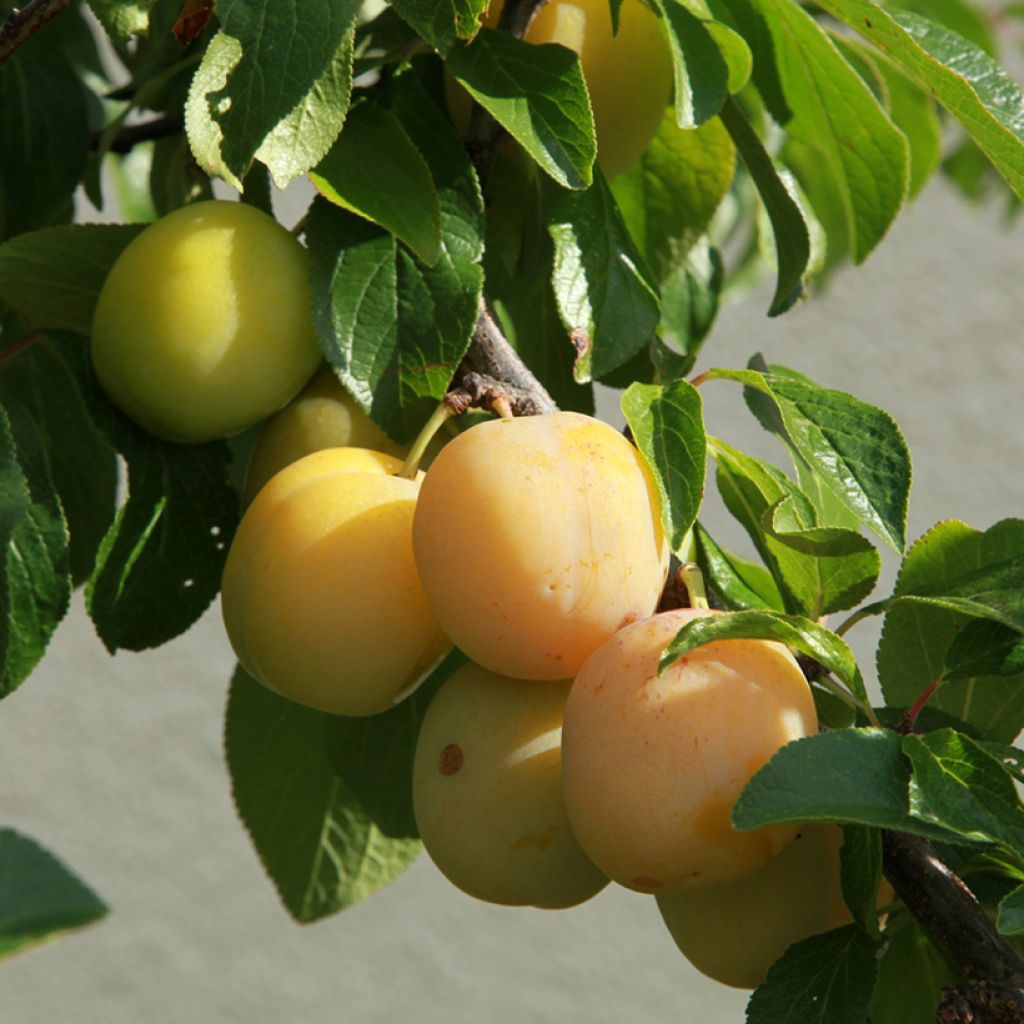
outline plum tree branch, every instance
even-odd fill
[[[184,129],[184,118],[179,112],[159,117],[137,124],[127,126],[118,131],[109,145],[109,151],[118,154],[127,154],[137,145],[143,142],[152,141],[176,134]],[[94,150],[99,149],[102,138],[102,132],[95,132],[90,141],[90,148]]]
[[[963,881],[938,858],[927,840],[898,832],[882,830],[884,874],[908,909],[964,976],[967,983],[945,990],[936,1018],[940,1024],[1016,1024],[1024,1019],[1024,962],[1012,945],[996,932],[984,911]]]
[[[543,386],[525,364],[499,328],[484,299],[481,299],[474,334],[467,353],[455,375],[447,400],[452,406],[460,411],[472,405],[491,408],[495,400],[506,401],[515,415],[533,415],[557,411],[557,405]]]
[[[0,66],[36,32],[72,3],[72,0],[32,0],[23,7],[12,11],[0,26]]]

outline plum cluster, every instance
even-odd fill
[[[263,476],[274,468],[270,448],[285,465],[252,498],[229,556],[223,587],[224,617],[237,655],[252,674],[280,694],[321,710],[356,716],[383,711],[409,692],[454,643],[472,659],[442,683],[423,720],[413,771],[414,810],[425,849],[450,882],[476,898],[502,904],[562,908],[578,905],[612,882],[654,896],[677,946],[701,971],[728,984],[752,988],[790,943],[848,920],[839,887],[839,828],[783,826],[742,833],[731,828],[730,808],[748,779],[781,745],[818,729],[810,688],[790,651],[780,644],[754,640],[718,641],[696,649],[658,676],[658,657],[683,624],[710,609],[655,611],[665,583],[669,553],[649,471],[634,446],[605,423],[574,413],[482,421],[439,449],[426,472],[402,479],[398,457],[354,447],[333,447],[289,461],[304,448],[346,443],[346,431],[374,430],[339,388],[321,379],[266,426],[250,471]],[[311,396],[338,409],[332,419],[321,404],[315,418],[335,424],[320,441],[311,427]]]

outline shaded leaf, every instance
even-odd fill
[[[401,874],[420,853],[421,845],[403,807],[406,796],[395,795],[371,808],[353,791],[353,780],[338,765],[351,768],[352,747],[358,748],[375,728],[368,719],[341,719],[291,703],[262,686],[237,667],[231,683],[225,728],[225,750],[236,808],[287,911],[300,923],[312,922],[357,903]]]
[[[793,944],[769,970],[766,980],[752,995],[747,1008],[747,1024],[790,1024],[795,1021],[805,1024],[864,1024],[877,975],[877,943],[865,932],[853,924]]]
[[[14,310],[30,329],[51,328],[74,331],[87,336],[91,333],[94,308],[107,274],[121,252],[143,230],[143,225],[110,225],[90,224],[51,227],[25,233],[0,245],[0,300]]]
[[[0,539],[3,561],[0,577],[0,698],[9,694],[25,680],[42,656],[52,636],[68,608],[71,592],[69,540],[60,502],[54,487],[44,446],[37,426],[20,402],[15,401],[0,407]]]
[[[49,851],[30,838],[11,828],[1,828],[0,833],[0,959],[63,932],[90,924],[106,916],[109,908],[90,888]]]
[[[901,914],[895,928],[891,920],[886,930],[888,944],[881,959],[878,978],[870,1009],[872,1024],[934,1024],[943,988],[962,982],[961,976],[927,934],[910,914]]]
[[[699,522],[695,528],[699,565],[712,590],[729,610],[764,609],[784,611],[783,602],[777,586],[770,573],[762,566],[719,547]]]

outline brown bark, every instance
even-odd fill
[[[72,0],[32,0],[23,7],[12,11],[0,26],[0,66],[36,32],[72,3]]]

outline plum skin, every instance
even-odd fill
[[[541,682],[500,677],[470,662],[454,672],[435,695],[424,719],[417,746],[413,777],[414,808],[420,835],[432,860],[451,882],[472,897],[504,905],[529,905],[550,909],[574,906],[590,898],[607,885],[609,880],[587,859],[571,833],[563,802],[561,784],[560,728],[570,681]]]
[[[404,459],[406,450],[387,436],[362,410],[341,384],[329,366],[323,366],[295,398],[263,425],[249,460],[243,493],[243,504],[247,506],[266,482],[282,469],[306,455],[326,448],[339,447],[365,448]]]
[[[810,689],[794,657],[783,645],[769,641],[730,639],[709,643],[685,655],[657,677],[659,656],[681,627],[695,617],[717,613],[708,610],[676,609],[624,627],[593,653],[576,677],[566,707],[563,748],[566,805],[575,834],[590,858],[615,881],[637,891],[657,894],[710,887],[756,872],[781,852],[798,831],[792,824],[739,832],[731,825],[731,807],[750,777],[785,743],[817,731],[817,718]]]
[[[659,504],[649,472],[637,450],[609,425],[581,414],[562,412],[479,423],[447,443],[426,473],[413,524],[414,551],[421,581],[440,623],[455,644],[473,660],[500,675],[529,679],[571,678],[589,654],[624,623],[650,615],[657,605],[667,573],[668,547],[660,521]]]
[[[92,358],[97,377],[110,399],[143,429],[166,440],[195,443],[226,437],[258,422],[287,403],[313,374],[321,358],[311,311],[308,258],[302,246],[273,218],[250,205],[218,199],[179,208],[146,228],[122,252],[108,274],[96,305],[92,335]]]
[[[227,558],[222,583],[222,610],[228,637],[241,663],[252,676],[282,696],[321,711],[351,716],[367,716],[387,710],[425,677],[451,647],[429,608],[418,579],[412,552],[411,527],[420,481],[395,476],[402,463],[387,454],[354,448],[333,448],[312,453],[280,471],[263,487],[243,516]]]

